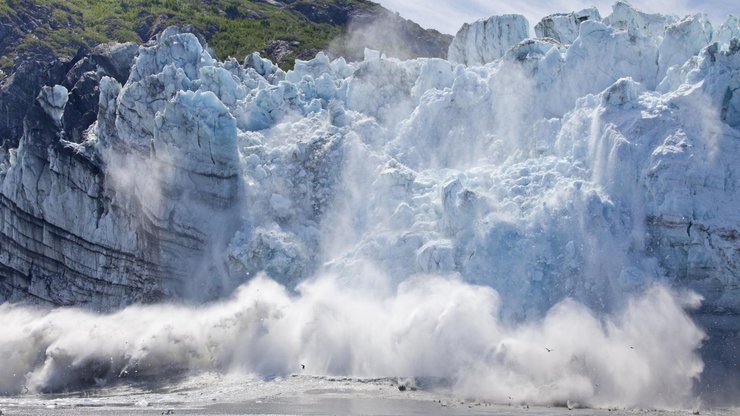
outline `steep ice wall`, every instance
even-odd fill
[[[165,298],[214,299],[247,282],[232,299],[201,309],[151,306],[100,316],[69,309],[46,313],[5,305],[0,314],[24,322],[0,341],[19,376],[0,378],[0,386],[20,392],[24,381],[41,390],[86,377],[92,367],[105,380],[121,378],[128,369],[222,369],[233,365],[264,373],[291,371],[288,364],[307,357],[325,374],[376,375],[397,371],[457,378],[468,394],[477,394],[488,379],[502,380],[525,400],[556,401],[579,397],[591,404],[666,405],[691,398],[692,383],[703,369],[696,351],[704,335],[682,310],[699,305],[689,288],[704,296],[700,323],[723,332],[730,364],[740,328],[740,188],[740,42],[735,19],[714,30],[702,15],[681,19],[643,14],[620,1],[609,17],[575,14],[577,26],[547,25],[547,37],[528,39],[525,19],[513,15],[465,26],[450,53],[455,62],[441,59],[394,60],[368,50],[365,61],[350,63],[321,54],[286,73],[254,53],[244,61],[215,61],[195,36],[169,29],[156,43],[140,48],[132,64],[114,73],[130,73],[123,83],[108,75],[100,78],[97,118],[77,142],[67,140],[75,89],[60,85],[43,88],[29,112],[19,147],[10,151],[2,165],[0,252],[2,300],[32,299],[57,305],[80,304],[104,308]],[[109,343],[106,323],[130,328],[141,312],[151,332],[114,334],[137,342]],[[72,70],[81,86],[106,71],[87,62]],[[96,343],[80,347],[77,331],[96,334]],[[599,340],[600,348],[584,349],[583,336]],[[498,399],[509,396],[504,390],[482,392]],[[180,324],[159,319],[163,310]],[[541,343],[553,346],[562,353],[550,354]]]
[[[694,16],[688,16],[680,21],[666,26],[664,34],[664,38],[658,50],[658,72],[659,76],[664,75],[670,67],[683,64],[687,59],[698,54],[701,49],[710,44],[713,38],[713,31],[712,26],[705,15],[698,14]]]
[[[658,40],[663,36],[666,26],[675,22],[676,17],[665,15],[644,13],[633,8],[628,2],[618,1],[612,7],[612,14],[604,19],[605,23],[619,30],[625,30],[632,36],[646,36]]]
[[[578,12],[554,14],[543,18],[540,22],[535,25],[535,33],[538,38],[550,38],[565,44],[571,44],[578,37],[579,31],[579,24],[586,20],[593,20],[600,21],[601,17],[597,8],[589,8]]]
[[[620,2],[603,22],[590,11],[574,13],[577,32],[552,25],[560,38],[527,39],[527,22],[520,16],[497,17],[463,27],[450,52],[454,62],[439,59],[389,60],[369,51],[364,62],[330,61],[323,53],[286,73],[254,54],[244,61],[216,62],[194,36],[169,30],[156,44],[140,48],[125,84],[108,77],[101,78],[98,118],[81,143],[68,143],[62,133],[67,108],[62,87],[43,89],[19,147],[11,153],[3,171],[5,299],[18,299],[29,295],[55,304],[88,303],[105,306],[167,296],[201,299],[220,295],[261,272],[291,286],[318,273],[357,274],[357,268],[370,267],[397,283],[417,274],[453,274],[466,281],[491,286],[501,293],[506,319],[535,318],[563,298],[572,297],[597,310],[610,310],[623,304],[625,296],[659,281],[698,290],[706,298],[705,311],[712,314],[740,314],[737,201],[740,50],[732,18],[715,33],[702,15],[679,19],[641,13]]]
[[[737,17],[733,16],[729,16],[727,20],[719,27],[715,35],[714,34],[714,39],[718,42],[719,46],[725,50],[729,47],[732,39],[740,37],[740,25]]]
[[[84,143],[66,141],[64,116],[70,108],[64,86],[44,87],[25,122],[24,134],[17,150],[12,150],[2,173],[3,232],[3,271],[2,292],[5,299],[31,298],[41,302],[66,305],[79,304],[108,308],[136,302],[201,293],[205,297],[220,293],[218,283],[198,281],[197,276],[206,272],[210,278],[220,266],[211,261],[210,249],[227,244],[219,230],[240,214],[228,214],[240,202],[241,186],[236,148],[236,121],[222,102],[209,88],[217,92],[218,82],[196,91],[180,91],[198,77],[198,67],[213,63],[192,34],[172,36],[158,45],[141,48],[129,80],[123,88],[115,79],[106,77],[100,82],[98,122],[86,131]],[[110,63],[112,69],[122,64]]]
[[[471,24],[464,24],[458,32],[448,50],[448,59],[453,62],[462,63],[468,65],[482,65],[493,61],[499,58],[513,45],[529,37],[529,25],[525,17],[520,15],[502,15],[480,20]]]

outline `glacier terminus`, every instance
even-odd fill
[[[721,382],[728,391],[740,391],[740,28],[736,16],[714,25],[704,14],[680,17],[644,13],[620,0],[604,18],[596,8],[547,16],[534,26],[520,15],[495,16],[464,25],[450,45],[448,57],[399,60],[368,48],[362,61],[351,62],[322,53],[285,71],[257,54],[220,61],[202,38],[173,26],[146,45],[110,44],[67,68],[57,85],[43,86],[26,117],[18,146],[3,153],[0,168],[0,318],[7,326],[0,334],[0,394],[57,392],[172,374],[215,372],[286,376],[305,367],[312,375],[352,377],[432,377],[456,394],[500,403],[559,404],[599,407],[692,409]],[[94,109],[89,126],[71,128],[84,104]],[[87,84],[96,87],[97,99],[81,94]]]

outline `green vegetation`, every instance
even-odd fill
[[[377,6],[364,0],[332,0],[306,1],[284,0],[287,6],[283,7],[255,0],[34,0],[0,0],[0,17],[25,14],[43,22],[17,44],[16,53],[42,53],[52,51],[56,55],[73,56],[80,46],[92,47],[100,43],[111,41],[128,41],[141,42],[154,25],[159,30],[174,24],[189,24],[206,36],[210,46],[214,48],[219,58],[232,56],[242,60],[248,53],[261,50],[276,39],[291,42],[291,53],[286,56],[281,65],[290,67],[299,51],[325,49],[332,40],[342,34],[346,28],[335,24],[311,22],[308,17],[297,10],[299,6],[308,6],[324,10],[328,8],[348,8],[357,9]]]

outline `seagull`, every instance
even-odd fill
[[[301,364],[301,368],[304,369],[305,369],[305,365],[303,364]]]
[[[544,348],[546,349],[548,353],[553,351],[554,350],[546,347]]]
[[[634,346],[630,346],[630,349],[634,349]]]

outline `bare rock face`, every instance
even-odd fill
[[[22,62],[15,73],[0,82],[0,111],[5,116],[0,118],[0,142],[7,148],[17,147],[19,140],[23,133],[23,121],[28,110],[32,105],[41,87],[48,81],[51,64],[31,60]]]
[[[48,23],[52,14],[52,9],[46,6],[31,3],[25,7],[23,12],[19,13],[11,13],[0,17],[0,56],[9,56],[23,40],[28,33],[32,33],[38,28]]]
[[[362,58],[365,47],[378,50],[390,57],[402,59],[409,59],[421,57],[438,58],[445,58],[453,37],[431,29],[424,29],[416,23],[382,8],[375,10],[360,10],[353,12],[348,28],[349,37],[347,43],[349,57]]]
[[[66,132],[80,138],[80,133],[72,133],[73,130],[82,131],[92,123],[97,112],[97,67],[89,56],[89,51],[82,47],[73,58],[65,60],[56,59],[51,55],[40,57],[20,59],[10,76],[0,81],[0,112],[4,115],[0,120],[0,144],[5,150],[17,148],[23,132],[23,120],[33,106],[42,86],[62,85],[68,90],[73,90],[70,98],[79,112],[75,114],[70,113],[66,115],[65,128]],[[83,74],[91,71],[92,75],[85,78]],[[101,70],[101,74],[106,74],[105,70]],[[80,85],[75,88],[79,81]]]
[[[313,2],[304,1],[300,1],[288,5],[291,9],[296,11],[303,15],[312,22],[328,24],[346,25],[355,9],[349,4],[344,4],[340,3],[334,4],[317,4]]]
[[[138,52],[138,46],[133,43],[126,43],[122,44],[116,43],[109,43],[96,46],[91,52],[91,57],[94,62],[105,70],[110,76],[114,78],[120,83],[125,83],[129,76],[132,62]]]
[[[286,58],[292,54],[292,48],[299,46],[297,42],[294,41],[292,42],[284,40],[276,40],[269,43],[266,47],[262,49],[261,53],[263,53],[272,60],[279,63],[284,61]]]
[[[89,71],[82,74],[77,78],[69,92],[68,103],[63,113],[63,124],[66,140],[76,143],[81,143],[85,132],[88,127],[94,123],[97,117],[99,93],[99,84],[98,77],[95,71]]]
[[[411,59],[420,57],[445,58],[453,36],[441,33],[433,29],[425,29],[416,23],[373,3],[369,3],[362,7],[341,3],[329,5],[301,1],[290,4],[289,8],[302,14],[310,21],[323,24],[334,24],[346,27],[345,31],[328,46],[327,51],[333,56],[341,56],[351,61],[358,61],[363,59],[365,48],[377,50],[389,57],[404,59]],[[276,64],[282,66],[291,59],[311,60],[321,49],[309,48],[294,39],[274,39],[259,52]]]

